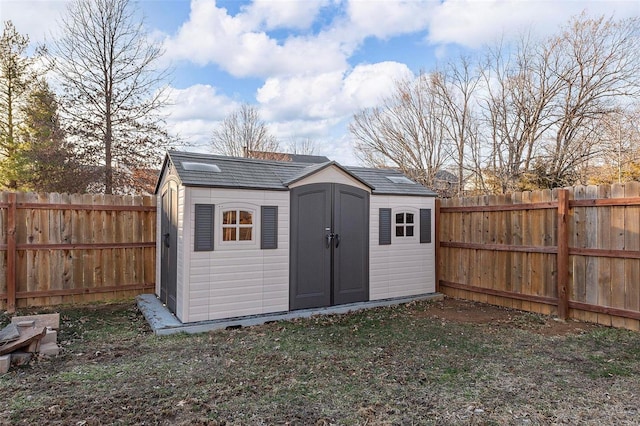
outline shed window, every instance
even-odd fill
[[[405,212],[395,213],[395,237],[414,237],[414,228],[415,224],[414,221],[414,213]]]
[[[223,241],[253,241],[254,229],[254,222],[253,211],[238,209],[231,209],[222,211],[222,237]]]

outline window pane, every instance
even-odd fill
[[[400,224],[404,223],[404,213],[397,213],[396,216],[396,224]]]
[[[401,237],[404,236],[404,227],[402,226],[397,226],[396,229],[396,235],[397,237]]]
[[[235,210],[233,211],[227,211],[223,212],[223,224],[235,224],[236,222],[236,212]]]
[[[240,211],[240,224],[252,224],[252,213],[247,211]]]
[[[414,234],[414,227],[412,226],[407,226],[406,229],[406,236],[409,237],[413,236]]]
[[[414,214],[412,213],[406,213],[406,223],[409,224],[413,224],[414,222]]]
[[[251,241],[252,237],[252,228],[250,227],[243,227],[239,228],[239,240],[242,241]]]
[[[223,241],[235,241],[236,239],[236,228],[234,227],[223,227]]]

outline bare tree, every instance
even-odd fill
[[[313,155],[316,153],[316,147],[315,143],[312,139],[308,138],[300,139],[292,138],[287,145],[287,152],[292,154]]]
[[[467,166],[472,155],[479,154],[473,149],[479,142],[479,124],[474,107],[477,101],[477,90],[480,80],[474,69],[474,65],[469,58],[461,57],[457,64],[449,64],[444,71],[439,71],[432,74],[432,85],[434,89],[434,95],[439,106],[441,126],[448,142],[446,145],[452,150],[451,157],[457,169],[457,183],[456,194],[461,196],[465,186],[466,172],[476,170]]]
[[[562,82],[561,91],[554,99],[554,113],[558,117],[552,129],[553,137],[545,147],[544,158],[548,188],[571,184],[577,169],[602,149],[595,143],[599,125],[611,114],[640,95],[640,18],[617,20],[601,18],[589,19],[582,15],[571,20],[559,36],[552,38],[550,43],[554,48],[551,58],[551,70]]]
[[[356,154],[369,165],[398,167],[421,182],[432,186],[436,171],[453,166],[457,169],[458,194],[465,180],[472,178],[480,191],[502,192],[563,186],[586,180],[586,173],[606,155],[611,158],[610,137],[602,130],[610,126],[611,117],[634,104],[640,93],[640,18],[618,20],[602,18],[594,19],[582,15],[574,18],[556,35],[541,39],[528,34],[521,35],[513,44],[501,43],[485,50],[484,60],[479,66],[464,58],[444,69],[421,75],[414,81],[401,81],[392,96],[384,100],[380,107],[362,111],[354,116],[349,128],[356,142]],[[625,161],[630,165],[628,175],[634,173],[636,160],[623,160],[622,137],[617,137],[619,165]],[[622,180],[623,169],[619,166],[618,174]]]
[[[600,125],[596,129],[599,151],[598,155],[578,169],[580,183],[585,184],[620,183],[640,179],[640,107],[635,106],[610,114],[600,121]]]
[[[422,72],[415,80],[408,79],[399,81],[396,85],[394,94],[384,100],[382,106],[365,110],[355,114],[349,128],[355,142],[356,155],[369,166],[378,167],[396,167],[417,181],[428,186],[432,186],[436,174],[444,164],[448,156],[443,145],[445,132],[438,118],[441,112],[434,96],[434,89],[430,76]]]
[[[104,170],[103,191],[107,193],[130,191],[128,179],[136,169],[156,166],[162,151],[169,143],[159,111],[166,100],[162,86],[167,75],[165,71],[156,68],[163,51],[148,40],[142,22],[135,13],[132,3],[128,0],[75,0],[69,7],[67,15],[62,21],[63,37],[54,42],[52,50],[54,68],[63,90],[61,104],[66,130],[70,136],[75,138],[83,159]]]
[[[484,150],[492,154],[485,168],[493,177],[497,185],[493,189],[499,192],[570,185],[578,181],[586,167],[604,148],[599,135],[606,117],[632,101],[640,92],[639,20],[590,19],[583,15],[572,19],[559,34],[545,39],[536,39],[528,35],[521,37],[514,46],[501,46],[487,50],[487,61],[484,67],[484,82],[487,93],[482,102],[485,121],[484,133],[489,143]]]
[[[487,49],[486,62],[483,68],[483,79],[487,90],[482,102],[487,138],[490,142],[488,150],[491,154],[488,166],[495,180],[498,192],[503,192],[523,189],[522,184],[532,166],[543,137],[555,120],[552,114],[552,101],[559,92],[561,81],[555,76],[550,68],[550,52],[549,47],[535,39],[529,34],[523,34],[514,46],[499,44],[495,47]]]
[[[239,109],[235,111],[225,118],[217,128],[213,131],[211,143],[212,151],[219,154],[240,157],[248,156],[247,153],[268,152],[274,152],[278,150],[278,141],[269,132],[266,124],[261,119],[258,110],[253,106],[244,103]]]

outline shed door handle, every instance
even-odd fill
[[[334,234],[334,237],[336,241],[335,248],[339,248],[338,247],[340,243],[340,238],[339,234],[335,233],[337,234]]]
[[[170,233],[166,233],[163,235],[164,239],[164,244],[166,247],[170,247]]]
[[[327,233],[326,236],[326,248],[330,248],[331,246],[331,242],[334,236],[334,234],[332,233]]]

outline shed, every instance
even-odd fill
[[[262,160],[170,151],[166,155],[156,188],[158,208],[156,295],[184,323],[273,313],[435,293],[435,259],[433,211],[436,194],[395,170],[343,166],[332,161],[316,164]]]

